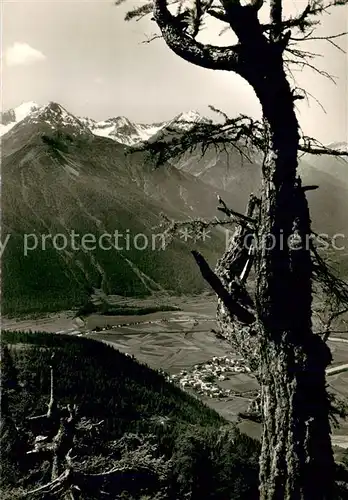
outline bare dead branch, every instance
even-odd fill
[[[235,219],[239,222],[239,224],[245,225],[253,227],[255,226],[255,220],[248,216],[239,213],[227,207],[226,203],[218,196],[218,200],[221,206],[222,207],[217,207],[218,210],[224,213],[229,217],[231,217]]]
[[[319,41],[319,40],[326,41],[334,40],[335,39],[340,38],[343,36],[347,36],[348,32],[342,32],[335,34],[331,35],[319,36],[312,36],[313,30],[308,33],[304,35],[301,37],[295,37],[291,36],[291,40],[298,42],[311,40],[312,41],[316,40]]]
[[[243,269],[239,278],[241,283],[245,284],[251,271],[254,260],[254,245],[252,244],[251,243],[248,254],[248,259]]]
[[[147,37],[147,39],[142,41],[141,43],[144,44],[148,44],[155,40],[160,39],[163,37],[160,35],[153,35],[149,37]]]
[[[316,103],[322,110],[326,115],[327,113],[327,112],[325,108],[322,104],[315,96],[305,89],[296,87],[293,92],[300,92],[300,95],[298,95],[297,99],[301,98],[306,99],[306,101],[309,106],[310,103],[309,101],[311,97]],[[294,94],[294,100],[296,100],[296,96]],[[303,132],[302,135],[304,135]]]
[[[329,338],[330,334],[332,333],[331,326],[334,320],[338,319],[339,317],[348,312],[348,307],[345,307],[345,308],[338,311],[333,312],[330,316],[326,324],[323,336],[323,340],[326,342]]]
[[[61,486],[63,482],[67,479],[68,473],[66,469],[59,477],[52,481],[48,483],[33,490],[27,491],[24,495],[24,497],[28,496],[35,495],[38,493],[43,494],[48,494],[53,493],[56,489],[56,488]]]
[[[249,227],[239,225],[230,241],[227,249],[216,265],[215,272],[225,287],[229,288],[230,293],[235,294],[241,298],[243,304],[252,310],[254,315],[255,306],[245,287],[245,283],[251,267],[253,258],[253,251],[254,231]],[[222,307],[223,304],[219,299],[217,311],[217,320],[222,337],[230,342],[233,347],[242,355],[248,364],[252,371],[257,370],[259,362],[258,343],[257,339],[259,332],[257,324],[255,323],[249,326],[244,325],[235,318],[229,316],[224,307]],[[260,201],[257,197],[251,194],[245,214],[246,217],[253,218],[256,214]],[[246,244],[250,239],[250,247]]]
[[[326,71],[322,70],[307,61],[304,55],[301,59],[296,59],[287,58],[284,62],[285,66],[294,65],[297,69],[302,71],[306,67],[310,69],[315,73],[328,79],[333,83],[336,84],[336,82],[335,77]],[[298,54],[294,54],[298,57],[299,57]],[[297,53],[299,52],[298,50]]]
[[[348,156],[348,151],[336,150],[323,145],[318,141],[314,139],[306,136],[302,138],[303,143],[298,146],[299,151],[310,154],[317,155],[325,155],[341,157],[343,158]]]
[[[325,41],[329,43],[333,46],[338,50],[345,54],[347,52],[343,48],[334,41],[335,40],[344,36],[348,35],[348,32],[343,32],[336,34],[332,35],[320,36],[312,36],[313,31],[312,29],[309,33],[305,34],[301,37],[291,37],[290,39],[291,41],[295,41],[296,43],[306,41]]]
[[[46,420],[47,418],[47,414],[44,414],[40,415],[27,417],[28,422],[29,421],[33,421]]]
[[[228,23],[228,18],[224,10],[220,9],[213,8],[208,10],[208,14],[216,19],[217,19],[223,22]]]
[[[307,191],[315,190],[319,188],[319,186],[317,185],[309,185],[307,186],[302,186],[302,190],[306,192]]]
[[[245,324],[249,325],[255,322],[255,317],[244,307],[239,304],[238,303],[235,298],[231,296],[215,273],[211,270],[208,264],[204,258],[200,253],[196,251],[191,252],[195,259],[198,266],[204,279],[208,282],[217,295],[222,301],[233,317],[237,317],[239,321]]]

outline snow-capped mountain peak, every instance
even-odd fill
[[[211,121],[204,117],[198,112],[194,110],[189,111],[181,113],[168,123],[168,127],[174,128],[178,130],[188,131],[194,126],[199,123],[207,123]]]
[[[55,102],[50,102],[43,106],[41,106],[33,102],[22,103],[22,104],[16,108],[10,110],[2,115],[2,124],[0,127],[0,136],[5,134],[8,132],[20,123],[37,124],[43,125],[53,130],[60,128],[68,128],[70,133],[77,134],[85,133],[92,135],[92,134],[88,126],[82,121],[69,112],[62,106]]]
[[[40,109],[40,105],[35,102],[31,101],[27,102],[23,102],[18,106],[5,112],[1,113],[0,136],[3,135],[9,131],[18,123],[24,119],[33,112]]]
[[[100,136],[109,138],[126,145],[131,146],[147,140],[155,134],[166,125],[166,123],[150,124],[146,124],[136,123],[123,116],[119,116],[114,118],[110,118],[104,121],[94,122],[89,121],[88,124],[93,134]]]
[[[147,124],[134,122],[124,116],[119,116],[102,121],[97,122],[87,118],[81,119],[90,129],[96,135],[109,138],[126,145],[131,146],[147,141],[156,136],[159,132],[163,131],[169,127],[175,128],[179,130],[189,130],[194,124],[209,121],[203,117],[196,111],[190,111],[181,113],[171,120],[157,123]]]
[[[110,119],[110,120],[114,120],[115,123],[120,126],[127,126],[131,125],[131,121],[127,118],[123,116],[119,116],[114,119]]]
[[[191,122],[196,123],[201,121],[205,119],[200,115],[201,114],[197,111],[193,110],[189,110],[188,112],[183,112],[178,115],[174,120],[176,121]]]
[[[40,108],[30,116],[30,121],[33,122],[42,120],[49,124],[53,127],[58,125],[59,126],[71,126],[84,129],[85,131],[89,131],[89,130],[85,123],[67,111],[64,107],[59,104],[55,102],[49,102],[47,105]]]
[[[186,131],[191,129],[195,124],[209,121],[196,111],[192,110],[180,113],[172,119],[164,122],[146,124],[134,122],[124,116],[118,116],[99,121],[86,117],[83,118],[77,117],[70,113],[61,105],[55,102],[50,102],[42,107],[34,102],[24,102],[21,105],[2,114],[2,124],[0,124],[0,136],[10,131],[14,126],[23,121],[34,124],[44,124],[52,129],[65,127],[70,128],[70,132],[79,134],[83,133],[92,134],[103,137],[106,137],[128,146],[132,146],[149,140],[156,137],[161,132],[166,133],[168,129],[173,128],[179,131]]]
[[[30,113],[39,109],[40,105],[32,101],[28,101],[30,102],[25,102],[20,105],[14,109],[14,112],[16,117],[16,121],[18,122],[26,118]]]
[[[48,112],[63,117],[70,115],[66,109],[61,105],[60,104],[53,101],[50,101],[47,105],[43,106],[40,110],[40,113],[44,112]]]

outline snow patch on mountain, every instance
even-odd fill
[[[36,111],[27,117],[31,123],[39,123],[43,121],[52,126],[52,128],[61,127],[66,127],[75,132],[80,133],[91,133],[89,127],[79,119],[67,111],[64,107],[59,104],[54,102],[50,102],[49,104],[40,108]]]
[[[15,108],[9,110],[1,114],[0,137],[9,131],[18,123],[23,120],[33,112],[34,112],[41,108],[38,104],[32,101],[24,102]]]
[[[147,124],[134,122],[123,116],[112,118],[98,122],[85,117],[81,119],[90,129],[94,135],[106,137],[128,146],[132,146],[149,140],[161,131],[168,128],[175,128],[179,130],[188,130],[197,123],[209,121],[200,115],[197,111],[189,111],[180,114],[171,120],[158,123]]]
[[[208,123],[212,121],[204,117],[198,112],[194,110],[189,110],[191,111],[179,113],[174,119],[167,123],[167,128],[175,129],[181,131],[188,131],[192,129],[196,124],[203,123]]]
[[[164,127],[166,123],[152,124],[145,124],[135,123],[123,116],[114,118],[110,118],[104,121],[97,122],[87,119],[88,126],[95,135],[109,138],[126,145],[132,146],[141,142],[146,141]]]
[[[44,106],[41,106],[34,102],[26,102],[15,108],[10,110],[2,114],[2,122],[0,125],[0,137],[8,132],[16,125],[22,121],[27,120],[31,123],[46,123],[53,130],[59,127],[70,127],[70,132],[79,133],[86,133],[108,138],[125,145],[132,146],[148,141],[162,131],[164,132],[169,129],[176,129],[179,131],[186,131],[191,129],[195,124],[210,121],[203,117],[196,111],[192,110],[181,113],[169,121],[149,124],[133,122],[126,117],[120,116],[99,121],[86,117],[82,118],[74,116],[58,103],[51,102]]]
[[[44,124],[49,126],[51,130],[68,129],[67,132],[78,135],[82,134],[92,134],[88,126],[79,119],[67,111],[64,107],[57,103],[53,102],[49,102],[47,105],[41,106],[33,102],[27,102],[21,104],[21,105],[2,114],[2,123],[0,126],[0,136],[4,135],[21,122],[31,124]]]
[[[41,107],[36,103],[32,101],[29,102],[25,102],[18,106],[14,111],[15,111],[16,121],[18,122],[22,120],[28,116],[31,112],[35,111]]]

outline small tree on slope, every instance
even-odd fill
[[[244,117],[226,121],[222,126],[208,125],[193,127],[189,141],[186,133],[179,140],[150,146],[164,158],[172,148],[177,153],[196,143],[239,143],[243,138],[262,149],[263,154],[261,198],[252,196],[245,217],[229,210],[221,200],[220,210],[239,223],[228,249],[213,272],[199,253],[193,253],[203,275],[218,295],[218,318],[222,332],[243,354],[256,371],[260,383],[263,430],[260,464],[260,499],[265,500],[334,499],[334,462],[330,438],[329,401],[326,389],[325,371],[331,360],[331,353],[325,341],[327,336],[316,335],[312,329],[312,279],[317,276],[329,290],[332,276],[321,260],[314,247],[307,244],[311,235],[311,224],[305,190],[297,173],[299,150],[319,154],[341,154],[318,145],[316,141],[301,137],[293,103],[304,96],[291,87],[288,78],[289,65],[293,62],[315,68],[310,62],[311,54],[298,48],[301,41],[315,38],[313,33],[318,17],[331,7],[346,4],[346,0],[309,0],[300,14],[287,19],[282,15],[283,0],[269,0],[269,22],[265,24],[260,21],[259,11],[266,1],[252,0],[247,3],[239,0],[194,0],[188,8],[183,1],[155,0],[128,13],[126,19],[139,18],[151,12],[168,47],[187,62],[209,69],[229,71],[238,74],[250,84],[261,104],[263,119],[261,124]],[[203,21],[210,16],[221,21],[226,29],[232,29],[238,40],[235,45],[222,47],[203,44],[196,39]],[[245,285],[252,262],[256,271],[256,292],[254,300],[248,295]],[[345,283],[339,283],[337,298],[341,294],[347,300]],[[334,35],[326,39],[336,45]],[[248,249],[244,241],[253,241]]]

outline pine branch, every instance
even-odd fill
[[[151,36],[146,38],[146,40],[144,40],[140,43],[144,44],[148,44],[155,40],[160,39],[163,37],[160,35],[155,34]]]
[[[297,29],[301,32],[304,33],[320,23],[317,17],[329,11],[333,6],[343,6],[347,4],[347,0],[333,0],[329,1],[321,0],[309,0],[309,1],[304,10],[298,15],[281,21],[280,26],[282,31],[289,29]],[[271,23],[263,24],[262,27],[263,31],[268,32],[272,30],[274,26],[272,22]]]
[[[312,36],[313,30],[301,37],[291,37],[290,39],[297,42],[306,41],[312,41],[317,40],[328,41],[339,38],[348,34],[348,32],[343,32],[332,35],[320,36]]]
[[[296,50],[286,49],[294,55],[297,59],[286,58],[284,61],[285,67],[289,67],[290,65],[294,65],[298,69],[302,71],[304,68],[308,68],[317,74],[326,78],[332,82],[332,83],[336,84],[335,77],[326,71],[320,69],[313,64],[309,63],[307,58],[317,55],[313,54],[300,54],[301,51]]]
[[[191,122],[184,122],[191,126],[190,130],[183,131],[175,127],[175,124],[166,130],[166,134],[161,136],[154,142],[146,142],[129,149],[129,152],[140,151],[147,151],[151,156],[156,158],[158,166],[173,158],[180,158],[186,153],[192,153],[200,146],[202,157],[210,147],[214,147],[217,153],[223,151],[227,152],[226,146],[231,147],[240,153],[242,158],[246,158],[251,163],[253,162],[248,153],[253,150],[265,153],[267,140],[264,125],[260,122],[244,115],[240,115],[235,118],[230,118],[222,111],[210,106],[210,108],[224,119],[224,123],[198,123],[192,126]],[[298,151],[304,153],[342,157],[348,156],[348,151],[337,150],[326,146],[313,138],[303,135],[298,146]],[[294,88],[294,100],[298,97]]]
[[[125,21],[129,21],[135,19],[135,20],[139,20],[151,13],[152,13],[153,9],[153,2],[149,2],[128,12],[127,13],[125,17]],[[125,1],[126,0],[115,1],[115,5],[119,5]]]
[[[218,226],[222,227],[225,226],[230,226],[234,224],[249,224],[249,221],[245,221],[243,216],[237,212],[235,212],[230,214],[228,219],[220,219],[217,217],[211,220],[207,220],[199,218],[184,220],[172,220],[162,213],[160,215],[164,220],[164,222],[152,228],[154,230],[163,230],[162,234],[164,239],[164,247],[167,247],[173,240],[175,236],[177,236],[185,241],[191,239],[195,242],[200,240],[205,241],[205,239],[211,237],[209,234],[211,229]]]
[[[210,106],[211,109],[223,117],[224,123],[209,122],[207,123],[197,123],[192,126],[192,123],[186,122],[191,128],[185,131],[178,129],[174,123],[170,128],[166,129],[166,133],[161,136],[157,137],[155,142],[149,141],[129,149],[130,152],[137,151],[148,151],[151,157],[157,157],[157,165],[160,165],[173,158],[179,158],[186,153],[191,153],[200,147],[202,156],[205,154],[209,147],[214,147],[217,153],[220,151],[227,151],[226,146],[234,148],[240,155],[251,163],[253,162],[248,153],[248,152],[254,149],[263,150],[265,145],[264,130],[263,124],[260,122],[244,115],[240,115],[235,118],[229,118],[225,113]]]

